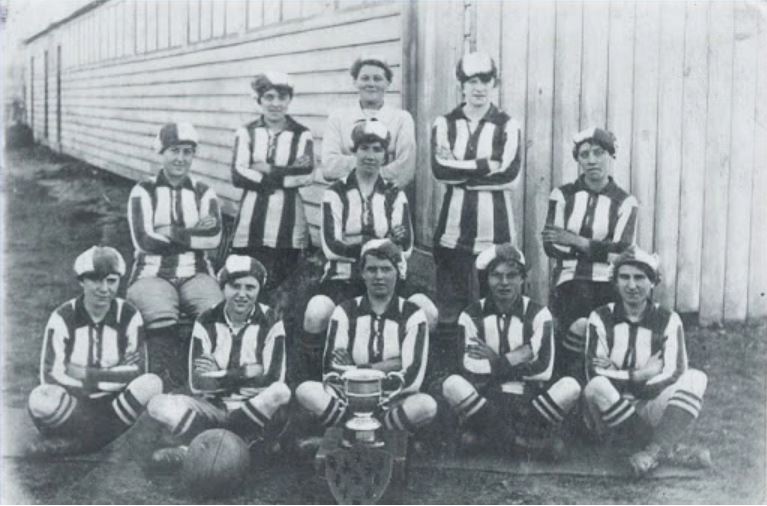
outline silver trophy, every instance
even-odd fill
[[[404,378],[400,373],[392,372],[387,374],[381,371],[373,369],[351,369],[341,374],[332,371],[324,376],[323,383],[327,389],[330,381],[340,381],[342,385],[352,417],[345,423],[344,430],[343,444],[348,447],[359,445],[370,447],[379,447],[385,445],[380,434],[383,424],[373,416],[378,407],[385,404],[401,392],[405,383]],[[400,383],[399,387],[387,396],[384,395],[383,380],[392,377],[398,379]]]

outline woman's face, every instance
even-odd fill
[[[383,145],[379,142],[372,142],[368,143],[362,142],[357,148],[355,152],[357,170],[372,175],[378,173],[386,158],[386,151]]]
[[[283,120],[288,111],[289,105],[292,99],[291,95],[286,92],[280,92],[276,89],[272,88],[265,92],[260,99],[260,103],[263,113],[267,120],[274,122],[278,122]]]
[[[486,82],[482,80],[479,76],[474,76],[462,83],[462,89],[465,100],[468,104],[474,107],[483,107],[489,103],[490,99],[490,94],[495,82],[493,78]]]
[[[354,82],[362,102],[378,102],[382,103],[384,99],[384,95],[390,84],[386,77],[384,69],[376,65],[363,65],[360,70],[357,77]]]

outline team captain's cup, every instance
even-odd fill
[[[333,380],[340,381],[343,386],[343,390],[348,402],[348,409],[353,416],[345,423],[343,444],[349,446],[360,445],[376,447],[383,446],[383,441],[379,435],[383,425],[373,416],[378,407],[397,395],[401,392],[404,385],[404,379],[401,374],[391,371],[388,375],[381,371],[373,369],[351,369],[340,375],[334,372],[328,373],[323,380],[324,385]],[[395,378],[399,380],[400,386],[386,397],[384,396],[383,381],[388,378]]]

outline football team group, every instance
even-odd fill
[[[441,418],[458,425],[461,447],[482,447],[511,457],[519,448],[538,449],[542,456],[560,457],[575,436],[598,446],[621,440],[633,446],[628,463],[639,478],[665,462],[700,467],[711,465],[709,451],[683,442],[691,423],[698,417],[708,381],[704,372],[688,367],[683,326],[677,313],[652,302],[661,274],[658,257],[634,245],[638,203],[609,176],[617,148],[614,134],[596,126],[573,137],[572,155],[580,170],[576,180],[553,190],[540,240],[554,266],[549,307],[523,295],[529,263],[516,244],[511,188],[520,171],[520,124],[492,103],[490,98],[498,79],[496,63],[483,52],[466,53],[455,69],[464,96],[461,104],[432,123],[430,170],[444,191],[433,234],[434,301],[404,283],[414,237],[406,188],[416,171],[415,127],[409,113],[383,103],[394,75],[381,57],[360,57],[349,70],[360,99],[353,107],[331,112],[322,136],[321,173],[332,184],[324,191],[320,212],[320,240],[326,264],[320,283],[308,289],[302,320],[286,328],[274,293],[296,279],[293,275],[310,240],[301,188],[314,181],[315,157],[312,132],[286,113],[295,93],[291,78],[282,72],[259,73],[250,84],[260,115],[236,131],[231,168],[231,184],[243,190],[238,213],[223,247],[221,206],[213,189],[189,174],[200,141],[192,124],[180,122],[163,125],[155,142],[161,168],[155,177],[135,184],[126,207],[135,252],[125,300],[117,295],[127,265],[117,250],[106,245],[93,246],[73,260],[82,293],[58,307],[49,318],[43,338],[40,383],[29,395],[28,410],[42,436],[29,450],[45,455],[95,451],[125,432],[143,412],[166,433],[149,457],[154,465],[172,467],[182,462],[190,439],[208,428],[227,428],[248,442],[274,442],[293,418],[307,419],[308,435],[344,422],[351,415],[343,388],[322,382],[328,374],[368,368],[388,373],[383,385],[387,398],[376,415],[386,429],[409,431],[417,442]],[[430,375],[436,348],[456,349],[450,370]],[[208,251],[225,248],[221,269],[214,273]],[[190,336],[184,319],[194,319]]]

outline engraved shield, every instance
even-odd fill
[[[393,467],[393,455],[384,449],[357,446],[350,448],[340,448],[333,451],[328,454],[325,466],[325,476],[331,491],[338,504],[374,504],[382,497],[391,479]]]

